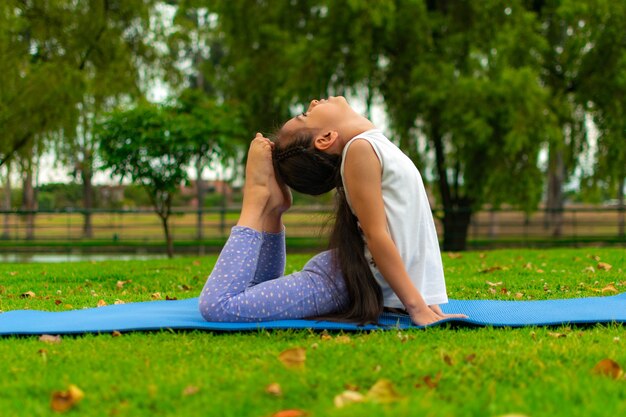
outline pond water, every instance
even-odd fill
[[[146,254],[139,253],[135,254],[131,253],[118,254],[120,253],[100,254],[66,253],[0,253],[0,263],[47,263],[70,262],[95,261],[120,260],[144,260],[165,259],[168,257],[164,254]]]

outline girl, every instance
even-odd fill
[[[323,318],[363,323],[376,322],[384,307],[405,310],[417,325],[427,325],[446,318],[466,316],[443,313],[438,305],[447,302],[443,271],[435,227],[421,177],[414,164],[367,119],[354,111],[342,96],[311,102],[307,111],[284,124],[273,143],[258,133],[250,145],[241,215],[200,295],[199,309],[207,321],[256,321],[295,318]],[[299,192],[316,195],[337,189],[337,212],[329,249],[313,257],[300,272],[284,276],[285,254],[284,229],[281,215],[291,206],[291,194],[285,184]]]

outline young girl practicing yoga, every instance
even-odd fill
[[[303,318],[321,318],[362,323],[376,322],[384,308],[404,309],[417,325],[426,325],[450,317],[466,317],[459,314],[444,314],[438,305],[447,301],[442,263],[433,219],[421,176],[412,161],[366,118],[354,111],[342,96],[311,102],[307,111],[291,119],[282,126],[273,142],[257,133],[249,148],[241,215],[199,297],[199,310],[207,321],[243,322]],[[301,193],[317,195],[336,189],[337,203],[336,218],[330,238],[330,249],[315,256],[299,271],[285,276],[285,233],[281,215],[291,206],[291,195],[288,186]]]

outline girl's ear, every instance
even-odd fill
[[[314,147],[321,151],[327,151],[335,145],[339,136],[338,132],[333,130],[322,130],[314,139]]]

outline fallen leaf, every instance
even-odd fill
[[[567,337],[567,335],[563,333],[555,332],[547,332],[548,336],[555,338],[563,338]]]
[[[55,305],[59,305],[63,302],[62,301],[58,299],[56,300],[55,301]]]
[[[65,304],[64,307],[66,309],[73,309],[73,305],[69,304]]]
[[[277,383],[271,383],[265,388],[265,392],[272,395],[276,396],[280,396],[283,394],[282,391],[281,386]]]
[[[595,255],[589,255],[589,259],[590,258],[596,261],[600,261],[602,259],[599,256]]]
[[[322,333],[320,337],[322,341],[325,341],[332,340],[332,336],[325,332],[323,333]]]
[[[597,268],[600,270],[604,270],[608,271],[612,269],[612,265],[609,264],[604,262],[600,262],[597,264]]]
[[[124,304],[125,304],[125,302],[119,299],[116,299],[114,302],[115,305]]]
[[[334,406],[340,408],[352,403],[362,402],[365,400],[365,396],[359,392],[350,390],[347,390],[335,396],[334,401]]]
[[[536,272],[539,273],[544,273],[544,270],[540,269],[537,269]]]
[[[52,393],[51,403],[51,407],[53,411],[59,412],[63,412],[67,411],[73,407],[79,402],[83,399],[84,395],[83,391],[75,385],[70,384],[67,391],[56,391]]]
[[[485,281],[489,286],[494,287],[494,286],[498,286],[502,285],[503,282],[499,281],[501,282],[496,282],[496,283],[488,281]]]
[[[303,367],[306,360],[306,349],[299,347],[288,349],[280,353],[278,357],[281,362],[288,368],[298,368]]]
[[[518,293],[515,294],[515,298],[518,299],[524,298],[523,297],[523,293],[518,292]]]
[[[455,253],[449,252],[447,254],[449,258],[454,259],[460,259],[464,256],[463,255],[459,253]]]
[[[621,378],[623,374],[623,371],[619,364],[613,360],[609,358],[605,358],[597,363],[592,370],[593,373],[606,376],[616,380]]]
[[[453,360],[448,354],[444,354],[443,356],[443,360],[448,366],[452,366],[454,365],[454,361]]]
[[[31,298],[35,297],[35,293],[31,291],[28,291],[21,294],[21,298]]]
[[[349,335],[341,335],[339,337],[338,335],[335,339],[336,342],[342,344],[350,344],[352,341]]]
[[[44,334],[39,337],[39,341],[46,343],[53,344],[57,344],[61,342],[61,336],[57,335],[54,335]]]
[[[487,255],[484,253],[479,253],[479,258],[482,259],[486,258]]]
[[[353,391],[359,391],[360,389],[360,387],[356,385],[349,383],[344,384],[344,386],[345,390]]]
[[[465,361],[468,363],[472,363],[475,359],[477,354],[473,353],[471,354],[470,354],[465,357]]]
[[[367,399],[369,399],[377,402],[386,403],[396,401],[403,398],[395,391],[392,382],[386,379],[380,379],[369,390],[366,395]]]
[[[428,388],[433,389],[437,388],[439,382],[441,378],[441,372],[438,372],[435,376],[434,378],[429,375],[425,376],[423,379],[424,382]]]
[[[491,267],[484,269],[479,272],[483,273],[490,273],[496,271],[504,269],[500,266],[494,266],[492,267]]]
[[[202,263],[198,260],[195,260],[192,262],[194,266],[200,266],[201,264]]]
[[[177,298],[175,297],[170,297],[166,295],[166,300],[177,300]]]
[[[308,414],[306,411],[295,409],[289,409],[287,410],[283,410],[272,414],[272,417],[300,417],[305,416]]]
[[[122,289],[127,282],[128,284],[128,281],[117,281],[116,286],[118,289]]]
[[[102,299],[98,301],[97,306],[98,307],[102,307],[107,305],[107,303],[103,300]]]
[[[10,274],[9,275],[11,276],[15,276],[19,273],[16,271],[12,271],[8,273]]]
[[[183,396],[190,396],[195,394],[199,392],[199,388],[197,386],[191,385],[187,385],[189,386],[185,387],[182,393]]]
[[[527,263],[522,267],[525,269],[532,269],[532,265],[531,263]]]
[[[116,330],[114,331],[113,331],[111,335],[113,336],[111,337],[118,337],[122,336],[122,333]]]
[[[152,293],[151,296],[152,299],[160,299],[162,298],[160,292],[154,292],[156,293]]]
[[[619,293],[619,292],[612,282],[600,290],[603,293],[608,292]]]
[[[583,272],[586,272],[595,273],[595,269],[591,266],[587,266],[589,267],[584,268]]]

